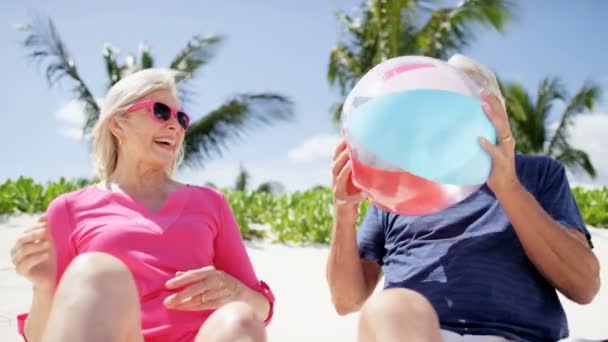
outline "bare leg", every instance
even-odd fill
[[[143,341],[141,330],[140,308],[137,290],[131,274],[125,265],[115,257],[102,253],[86,253],[75,258],[64,274],[56,292],[48,323],[42,341],[47,342],[76,341],[99,342],[122,342]]]
[[[204,323],[196,337],[196,342],[206,341],[223,342],[265,342],[267,338],[264,323],[256,317],[255,313],[247,304],[239,302],[227,304],[215,311]]]
[[[416,292],[404,289],[388,289],[370,298],[362,309],[359,320],[359,342],[366,342],[380,341],[385,342],[401,341],[422,342],[433,342],[442,341],[437,315],[431,305],[423,296]]]

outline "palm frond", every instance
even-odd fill
[[[140,43],[139,48],[140,59],[140,64],[139,68],[142,69],[146,69],[153,68],[154,66],[154,59],[150,51],[150,47],[148,43],[149,42],[144,41]]]
[[[403,28],[402,23],[402,15],[405,10],[412,7],[413,0],[395,0],[387,1],[381,0],[379,1],[372,1],[371,6],[378,33],[378,45],[377,49],[379,56],[376,56],[380,62],[389,58],[397,56],[400,46],[400,40],[402,37]]]
[[[71,79],[74,83],[73,91],[79,101],[84,102],[85,113],[87,117],[83,130],[86,134],[96,121],[99,115],[99,107],[92,93],[85,84],[78,71],[74,62],[60,36],[53,21],[49,17],[37,16],[30,25],[23,26],[21,29],[28,33],[22,44],[28,52],[27,57],[39,65],[44,65],[47,83],[49,87],[53,87],[63,79],[67,77]]]
[[[269,181],[262,183],[257,187],[256,192],[264,192],[268,193],[275,194],[283,193],[285,190],[285,188],[283,184],[277,181]]]
[[[568,132],[569,128],[573,123],[572,119],[576,115],[592,110],[599,99],[601,90],[599,86],[591,82],[586,82],[582,87],[569,101],[564,112],[560,117],[560,121],[552,139],[551,140],[548,147],[548,153],[553,154],[557,148],[558,151],[568,140]]]
[[[504,29],[506,24],[511,18],[514,8],[514,3],[507,0],[463,0],[455,7],[439,9],[433,12],[427,24],[423,26],[417,35],[417,45],[422,47],[424,55],[442,59],[447,58],[449,53],[456,51],[460,51],[467,47],[475,38],[475,29],[479,26],[489,26],[501,33]]]
[[[223,151],[227,148],[230,141],[241,137],[256,127],[265,126],[291,120],[294,115],[293,100],[281,95],[263,93],[261,94],[245,94],[237,96],[202,118],[193,123],[187,132],[185,140],[186,148],[185,162],[199,162],[209,157],[213,154],[222,155]]]
[[[362,73],[362,69],[360,66],[355,54],[346,46],[342,45],[338,45],[331,50],[327,77],[330,85],[338,84],[340,92],[343,96],[352,88]]]
[[[191,39],[184,48],[177,53],[170,65],[170,69],[178,70],[182,72],[192,74],[198,70],[202,66],[210,62],[215,55],[220,44],[224,39],[220,36],[201,37],[197,35],[192,38]]]
[[[538,89],[536,105],[535,112],[542,113],[548,115],[551,109],[553,103],[557,100],[563,100],[567,97],[567,93],[561,79],[557,77],[551,78],[546,78],[542,80],[540,85]],[[544,118],[546,121],[547,117]]]
[[[117,52],[110,44],[105,44],[102,53],[104,59],[109,80],[108,88],[109,88],[118,82],[122,77],[121,67],[118,64],[116,56]]]
[[[235,187],[234,190],[239,191],[246,191],[248,188],[250,179],[250,175],[248,171],[244,168],[242,164],[241,164],[239,168],[239,172],[236,179],[235,183]]]
[[[583,171],[587,173],[591,178],[595,178],[597,174],[592,162],[590,158],[587,153],[581,150],[572,148],[567,144],[561,152],[556,158],[558,160],[575,172],[579,171]]]
[[[512,132],[517,142],[517,151],[523,153],[534,153],[541,152],[545,141],[545,130],[542,117],[535,112],[535,107],[534,102],[521,84],[517,82],[501,83],[503,95],[505,98]]]
[[[353,17],[339,11],[336,15],[344,28],[345,35],[340,38],[340,42],[331,50],[328,66],[327,78],[330,85],[338,87],[342,96],[346,96],[365,73],[385,59],[405,55],[426,55],[434,57],[445,58],[450,53],[467,46],[475,38],[474,29],[478,26],[490,26],[499,31],[503,30],[511,16],[514,6],[510,0],[462,0],[458,6],[450,8],[438,7],[443,2],[435,0],[368,0],[361,5],[359,13]],[[331,111],[336,114],[334,106]]]
[[[194,94],[192,90],[188,88],[188,80],[194,77],[197,71],[203,66],[209,63],[215,55],[220,44],[224,39],[220,36],[215,36],[203,37],[198,35],[193,37],[187,42],[186,46],[179,51],[173,59],[169,67],[175,70],[180,71],[183,75],[178,84],[178,95],[182,103],[188,103]]]
[[[333,113],[333,119],[334,123],[338,124],[340,122],[341,118],[342,110],[343,110],[344,102],[337,102],[331,106],[330,112]]]

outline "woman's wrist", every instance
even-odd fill
[[[259,289],[253,289],[243,285],[243,288],[237,298],[237,300],[247,303],[254,309],[260,318],[267,324],[272,317],[273,313],[274,296],[268,286],[261,280],[259,284]]]

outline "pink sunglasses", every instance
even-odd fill
[[[125,113],[129,113],[137,110],[143,108],[147,108],[152,118],[159,122],[163,123],[168,121],[173,115],[179,124],[184,130],[188,129],[190,121],[190,117],[184,112],[171,107],[159,101],[153,100],[145,100],[135,103],[128,108]]]

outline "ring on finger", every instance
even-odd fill
[[[510,134],[508,134],[508,135],[504,137],[499,139],[499,143],[502,143],[510,141],[512,139],[512,135]]]

